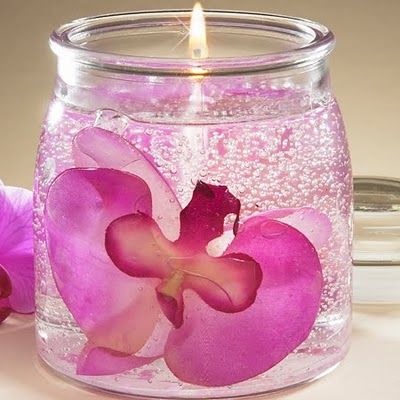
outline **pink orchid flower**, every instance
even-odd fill
[[[32,221],[32,195],[31,191],[21,188],[6,186],[0,180],[0,293],[0,323],[13,311],[20,313],[32,313],[34,310],[34,287]]]
[[[320,263],[316,249],[324,246],[330,235],[330,221],[325,215],[311,208],[276,210],[256,215],[239,224],[240,202],[225,187],[199,183],[194,190],[192,199],[183,210],[171,189],[147,157],[120,136],[99,128],[87,128],[77,135],[74,142],[75,168],[65,171],[54,180],[48,192],[45,214],[49,255],[56,284],[65,303],[88,340],[77,365],[78,373],[90,375],[117,374],[163,358],[171,371],[182,381],[205,386],[221,386],[243,381],[266,371],[278,363],[308,337],[318,313],[323,282]],[[221,255],[211,256],[206,250],[208,245],[224,238],[224,218],[233,213],[236,218],[230,238]]]

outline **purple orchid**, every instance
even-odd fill
[[[329,218],[312,208],[274,210],[258,214],[239,223],[240,201],[224,186],[217,186],[199,182],[188,205],[182,209],[170,187],[146,156],[120,136],[100,128],[86,128],[78,134],[74,142],[75,168],[65,171],[54,180],[48,192],[45,213],[48,249],[54,277],[61,296],[88,340],[80,356],[77,368],[79,374],[94,375],[116,374],[163,358],[172,372],[182,381],[205,386],[221,386],[243,381],[266,371],[278,363],[308,337],[318,313],[322,288],[321,266],[316,249],[324,246],[331,233]],[[232,231],[224,234],[224,218],[231,213],[236,216]],[[220,254],[211,255],[210,248],[221,248]]]
[[[34,282],[33,259],[32,206],[32,195],[31,191],[21,188],[6,186],[0,181],[0,323],[13,311],[20,313],[32,313],[34,310]]]

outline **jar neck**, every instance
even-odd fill
[[[225,76],[221,75],[165,76],[125,73],[113,73],[63,58],[58,59],[58,75],[55,91],[56,97],[70,107],[89,113],[104,109],[116,110],[134,120],[142,122],[177,124],[206,124],[235,123],[243,121],[268,119],[304,113],[327,103],[332,99],[329,74],[326,58],[305,67],[293,67],[289,69],[256,73]]]

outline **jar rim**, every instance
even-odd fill
[[[118,53],[111,51],[104,51],[87,47],[83,45],[94,39],[98,33],[106,30],[120,32],[128,28],[136,28],[143,24],[148,27],[151,22],[155,27],[157,22],[179,20],[179,17],[190,16],[191,10],[176,10],[170,9],[107,14],[82,18],[63,25],[53,31],[50,37],[50,46],[53,52],[61,59],[66,59],[100,70],[118,73],[156,75],[183,75],[187,76],[210,75],[231,75],[282,70],[313,65],[327,57],[334,47],[335,43],[335,36],[327,27],[311,20],[283,15],[243,11],[215,10],[205,10],[207,23],[227,23],[238,28],[244,26],[268,32],[273,31],[283,35],[291,35],[303,40],[301,44],[288,50],[268,52],[261,54],[237,56],[233,57],[217,57],[201,59],[158,57],[152,57]]]

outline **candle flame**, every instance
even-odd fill
[[[189,47],[190,55],[192,59],[200,59],[208,57],[208,51],[206,31],[206,26],[204,13],[201,5],[198,1],[194,6],[192,12],[190,26]]]

